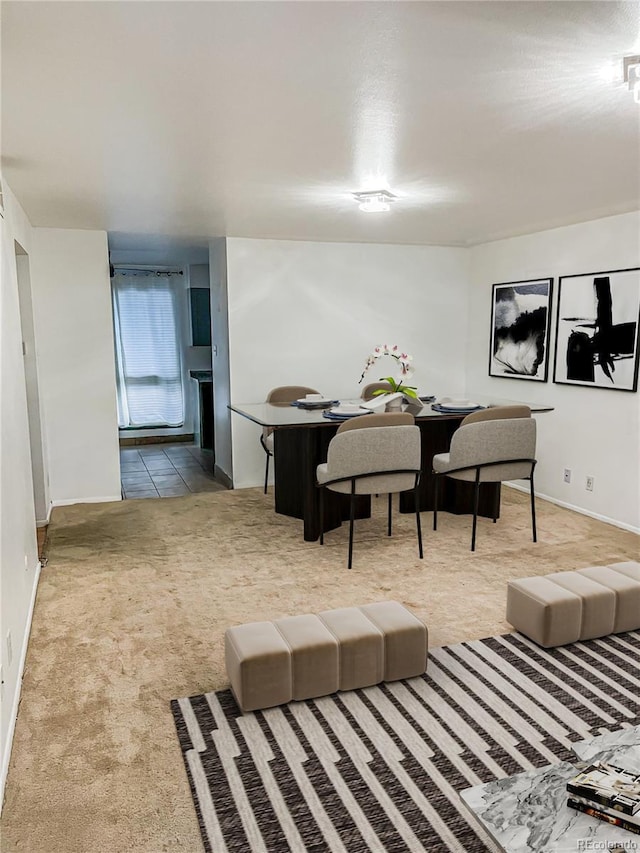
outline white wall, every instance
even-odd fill
[[[231,414],[228,405],[231,399],[230,389],[229,337],[226,239],[219,239],[210,242],[209,253],[212,341],[214,345],[214,353],[212,359],[213,378],[214,414],[215,468],[227,477],[229,481],[233,481],[232,438]]]
[[[49,229],[33,229],[9,188],[4,186],[5,216],[0,220],[1,244],[1,333],[0,506],[0,655],[3,683],[0,692],[0,803],[7,772],[39,569],[37,550],[28,403],[39,403],[39,420],[43,431],[42,454],[34,469],[44,480],[44,498],[51,504],[120,499],[119,464],[112,323],[106,233]],[[22,268],[22,281],[31,285],[32,328],[21,328],[18,262]],[[38,388],[31,384],[32,395],[27,398],[25,362],[31,379],[36,375]],[[27,254],[16,259],[16,241]],[[29,359],[22,358],[23,331]],[[7,645],[7,632],[11,632],[11,657]],[[28,299],[22,300],[23,313],[28,307]],[[35,353],[35,369],[29,358]]]
[[[397,344],[414,356],[416,371],[412,383],[424,394],[462,393],[465,385],[465,344],[467,325],[468,274],[468,249],[368,244],[320,243],[229,238],[227,244],[229,317],[230,399],[237,404],[263,401],[271,387],[295,383],[311,386],[328,395],[346,398],[359,397],[362,387],[358,384],[368,353],[379,343]],[[264,453],[259,443],[259,427],[235,414],[232,418],[234,486],[241,487],[259,484],[264,476]],[[395,362],[389,358],[370,369],[365,382],[393,373]]]
[[[39,228],[32,231],[31,273],[34,315],[38,348],[39,378],[45,413],[51,501],[53,505],[79,502],[120,500],[119,453],[116,404],[114,350],[106,232]]]
[[[14,725],[19,699],[21,678],[39,570],[36,539],[35,517],[24,364],[22,352],[18,286],[14,241],[18,241],[28,253],[31,249],[31,226],[6,184],[4,188],[5,217],[0,220],[1,249],[0,316],[1,324],[0,347],[1,406],[0,429],[0,659],[4,684],[0,689],[0,804],[8,766]],[[10,662],[6,638],[9,631],[12,638],[12,656]]]
[[[467,357],[468,391],[510,398],[550,403],[555,411],[537,417],[539,430],[536,487],[540,494],[594,516],[640,531],[640,394],[603,389],[553,384],[552,379],[558,281],[558,276],[640,267],[640,213],[636,212],[482,245],[471,249],[472,289],[470,295],[470,312],[474,320],[470,325]],[[492,284],[554,276],[550,371],[548,383],[488,377],[489,335]],[[593,493],[585,490],[586,475],[596,478]],[[563,468],[572,469],[571,484],[563,483]]]

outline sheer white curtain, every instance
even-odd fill
[[[117,378],[118,420],[120,427],[181,426],[184,420],[183,385],[178,331],[179,323],[175,293],[168,278],[142,274],[131,276],[116,273],[112,286]]]

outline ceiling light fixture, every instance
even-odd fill
[[[624,81],[628,83],[629,90],[633,93],[634,99],[636,103],[640,104],[640,55],[623,57]]]
[[[353,197],[359,204],[359,209],[364,212],[370,213],[387,212],[390,208],[390,202],[394,201],[397,197],[386,190],[369,190],[371,191],[354,192]]]

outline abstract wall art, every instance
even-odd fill
[[[494,284],[492,295],[491,341],[489,363],[489,376],[524,379],[545,382],[548,374],[549,331],[553,278]]]
[[[636,392],[638,383],[638,333],[640,322],[640,268],[629,269],[561,277],[558,301],[554,374],[553,382],[561,384],[571,384]]]

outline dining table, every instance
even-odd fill
[[[275,512],[302,520],[304,540],[316,541],[322,532],[336,528],[349,517],[349,496],[326,489],[322,519],[320,515],[319,489],[316,483],[316,465],[326,461],[329,444],[341,422],[326,417],[323,409],[309,409],[286,403],[229,404],[229,410],[261,427],[273,430]],[[451,438],[467,413],[438,411],[431,402],[414,401],[401,407],[411,413],[420,429],[422,461],[418,497],[420,511],[432,510],[434,505],[434,476],[432,468],[433,455],[449,451]],[[458,514],[473,514],[474,484],[445,477],[439,493],[438,510]],[[477,514],[497,520],[500,512],[500,483],[482,483]],[[482,408],[506,405],[523,405],[522,401],[517,401],[479,395],[468,396]],[[371,512],[371,498],[364,495],[355,497],[355,518],[369,517]],[[412,491],[400,493],[399,512],[415,512],[415,497]],[[553,407],[536,403],[524,403],[529,406],[533,414],[552,411]],[[342,398],[341,403],[362,403],[362,400]]]

